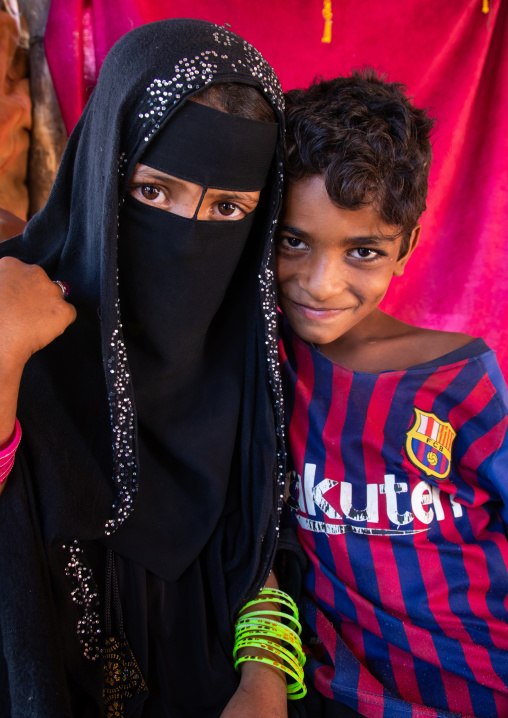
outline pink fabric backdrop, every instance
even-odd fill
[[[231,25],[232,29],[256,46],[274,67],[285,89],[308,84],[318,73],[328,78],[367,63],[388,74],[389,79],[404,82],[418,105],[427,107],[440,119],[435,134],[428,211],[424,214],[421,244],[410,263],[403,279],[394,280],[382,308],[403,320],[423,326],[465,332],[484,337],[497,352],[502,369],[508,378],[507,313],[508,309],[508,244],[506,240],[508,217],[508,41],[507,22],[508,0],[491,0],[488,14],[482,12],[483,0],[382,0],[331,0],[333,19],[331,43],[323,43],[323,0],[262,0],[247,4],[229,0],[52,0],[46,36],[46,51],[67,127],[72,129],[95,82],[97,73],[108,49],[124,33],[139,24],[168,17],[193,17]]]

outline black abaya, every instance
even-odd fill
[[[105,662],[103,653],[106,609],[112,605],[113,634],[123,614],[125,634],[150,691],[148,699],[140,678],[126,714],[154,717],[218,716],[238,684],[231,658],[233,619],[240,605],[263,585],[273,560],[284,475],[280,399],[276,344],[276,310],[272,245],[274,224],[280,205],[281,131],[278,147],[247,244],[225,295],[231,302],[219,306],[211,326],[235,371],[231,388],[237,395],[232,414],[222,421],[229,436],[208,441],[227,454],[219,463],[230,467],[219,509],[198,554],[180,563],[178,547],[172,546],[169,561],[155,561],[152,542],[134,554],[121,536],[136,515],[136,498],[150,489],[149,457],[140,462],[136,397],[127,356],[133,340],[122,329],[123,284],[118,298],[117,273],[118,210],[134,167],[150,141],[190,95],[209,83],[231,81],[257,86],[281,121],[282,94],[273,72],[253,48],[226,29],[195,20],[173,20],[140,27],[120,40],[105,60],[97,86],[67,146],[58,177],[47,205],[29,224],[23,236],[0,244],[0,256],[10,255],[43,266],[52,279],[67,280],[79,316],[72,328],[30,360],[24,372],[18,409],[24,437],[0,504],[0,684],[3,718],[95,718],[104,715]],[[115,549],[121,610],[114,589],[107,589],[102,575],[109,547]],[[159,575],[162,563],[175,571],[171,577]],[[195,520],[204,497],[196,496]],[[202,390],[214,394],[206,379]],[[164,501],[156,518],[164,517]]]

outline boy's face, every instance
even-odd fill
[[[406,263],[417,243],[419,226],[412,232],[409,252],[399,260],[401,237],[390,239],[398,230],[382,221],[375,206],[368,206],[356,211],[341,209],[332,203],[327,193],[322,176],[310,176],[289,185],[277,241],[277,265],[280,306],[296,334],[306,341],[317,344],[327,344],[336,340],[371,315],[383,298],[393,276],[402,274]]]

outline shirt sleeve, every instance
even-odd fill
[[[485,503],[490,499],[494,504],[503,522],[505,530],[508,525],[508,390],[494,353],[490,352],[481,362],[485,369],[483,380],[491,392],[491,399],[464,428],[470,434],[469,445],[460,467],[462,475],[466,473],[476,471],[478,488],[488,492],[489,496],[485,498]]]

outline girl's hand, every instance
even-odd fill
[[[247,661],[241,664],[241,678],[240,685],[223,712],[220,718],[287,718],[287,683],[283,672],[275,667],[255,661]],[[265,585],[268,588],[279,588],[275,572],[272,570]],[[240,651],[239,655],[251,653],[255,655],[266,653],[262,650],[245,648]],[[278,610],[278,606],[267,602],[264,604],[264,610]],[[259,611],[259,605],[255,607]]]
[[[23,367],[32,354],[46,346],[58,336],[76,319],[76,309],[64,299],[60,287],[51,281],[43,269],[36,265],[28,265],[12,257],[5,257],[0,260],[0,371],[16,371]]]
[[[242,666],[242,675],[239,687],[222,713],[220,718],[287,718],[287,698],[286,681],[279,672],[269,666],[254,662],[244,662]]]
[[[76,318],[76,309],[63,299],[62,291],[59,286],[53,283],[42,269],[35,265],[28,265],[12,257],[0,258],[0,451],[8,445],[13,436],[20,381],[24,367],[31,355],[47,345],[63,332]],[[5,487],[5,483],[0,486],[0,494]]]

